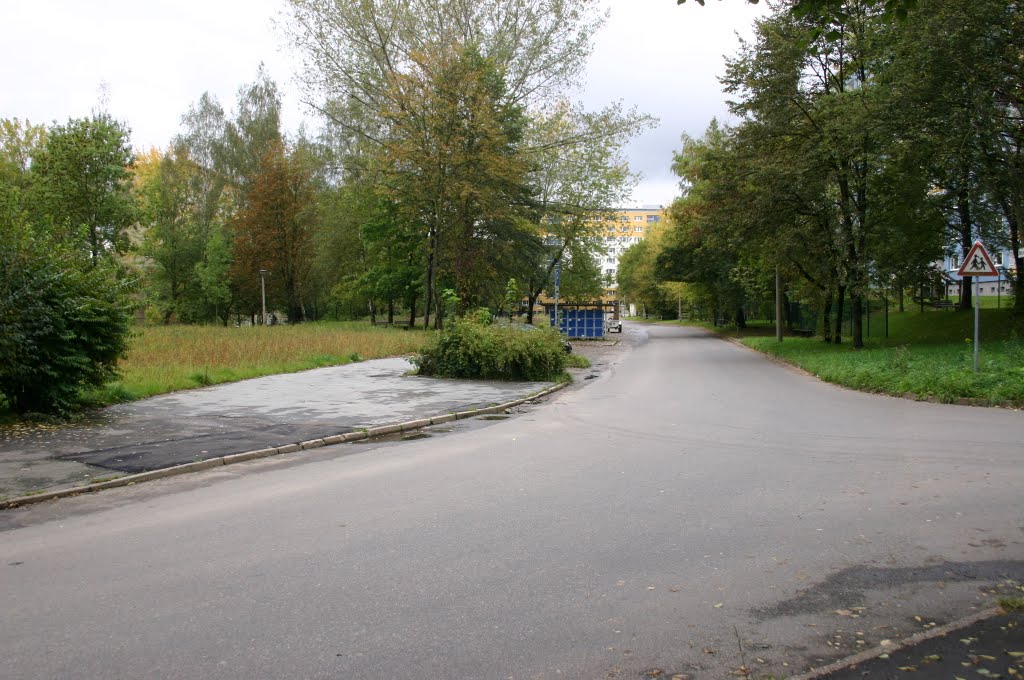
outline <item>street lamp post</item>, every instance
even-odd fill
[[[265,269],[260,269],[259,272],[261,279],[261,291],[262,311],[261,324],[266,325],[267,318],[266,309],[265,284],[265,275],[270,272]]]

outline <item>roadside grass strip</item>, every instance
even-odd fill
[[[251,378],[345,364],[356,361],[406,355],[419,351],[432,333],[373,326],[364,322],[319,322],[291,325],[246,327],[196,326],[181,325],[139,328],[132,342],[128,357],[120,363],[121,379],[87,395],[87,402],[97,405],[126,401],[196,387],[237,381]]]

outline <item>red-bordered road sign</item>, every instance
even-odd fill
[[[998,271],[995,266],[992,259],[980,240],[976,240],[957,272],[961,276],[998,276]]]

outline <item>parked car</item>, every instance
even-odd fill
[[[622,333],[622,324],[621,320],[617,319],[606,319],[606,332],[613,332]]]

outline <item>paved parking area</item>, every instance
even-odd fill
[[[0,430],[0,498],[73,486],[115,475],[153,470],[198,460],[329,436],[363,428],[502,403],[536,393],[552,384],[445,380],[408,375],[413,366],[403,358],[392,358],[273,376],[179,392],[98,410],[82,422],[63,426],[35,425]]]

